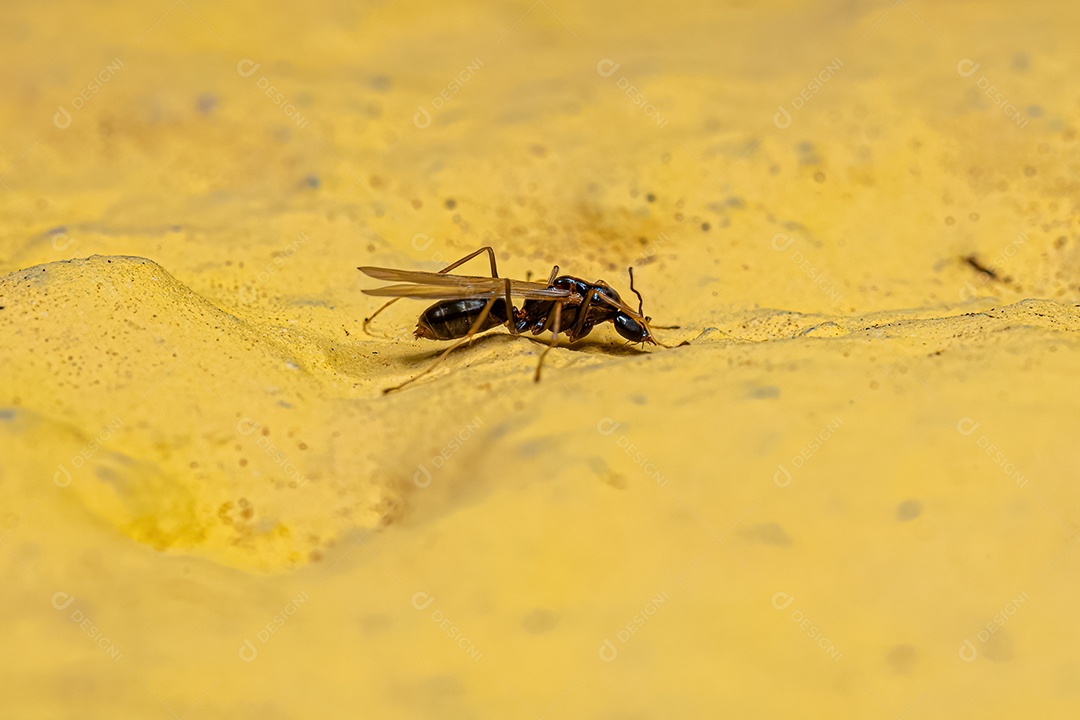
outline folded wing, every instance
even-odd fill
[[[379,288],[363,289],[363,293],[374,296],[436,299],[485,298],[504,294],[506,280],[499,278],[468,276],[365,266],[357,268],[373,278],[399,283]],[[570,297],[571,291],[548,287],[544,283],[510,280],[510,293],[512,297],[531,299],[556,299]]]

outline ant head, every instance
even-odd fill
[[[646,326],[633,317],[620,311],[615,314],[613,321],[616,331],[624,338],[634,343],[641,343],[645,342],[654,343],[651,333]]]
[[[643,308],[643,297],[634,284],[633,268],[631,266],[628,270],[631,291],[638,297],[639,302],[638,317],[643,318],[644,322],[623,312],[617,312],[614,322],[617,332],[625,338],[633,342],[647,342],[651,344],[657,344],[647,324],[652,319],[644,315]]]

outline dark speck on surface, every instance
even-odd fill
[[[747,396],[753,399],[763,399],[778,398],[780,395],[780,391],[778,387],[774,386],[761,386],[759,387],[751,388]]]
[[[211,93],[203,93],[198,96],[197,103],[198,111],[203,114],[210,114],[216,107],[217,103],[217,99],[215,95]]]
[[[543,437],[523,442],[518,446],[518,454],[524,458],[530,458],[538,456],[543,451],[550,449],[551,445],[551,437]]]
[[[914,646],[905,644],[895,646],[889,650],[886,656],[886,661],[894,673],[903,675],[910,674],[915,668],[919,659],[919,652]]]
[[[768,545],[783,546],[788,546],[792,544],[791,538],[779,524],[775,523],[762,523],[743,530],[739,533],[745,538],[751,541]]]
[[[304,184],[309,187],[318,189],[321,185],[321,181],[318,175],[310,174],[304,177]]]
[[[550,631],[559,623],[560,617],[553,612],[542,608],[534,609],[529,615],[523,617],[522,624],[525,630],[532,634],[542,634]]]
[[[918,518],[921,514],[923,507],[921,502],[914,499],[909,499],[898,505],[896,513],[898,521],[905,522]]]
[[[813,144],[809,142],[802,142],[797,145],[797,149],[799,154],[799,164],[804,166],[809,165],[817,165],[821,163],[820,157],[816,151]]]
[[[445,202],[445,207],[451,210],[455,209],[457,205],[456,201],[452,198],[448,198]]]

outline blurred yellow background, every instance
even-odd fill
[[[1075,599],[1080,568],[1076,430],[1080,271],[1077,7],[1048,2],[614,3],[524,2],[232,4],[227,2],[10,4],[5,7],[0,72],[0,493],[0,717],[276,718],[1075,717],[1080,705]],[[628,349],[609,326],[550,354],[544,382],[530,381],[542,343],[495,332],[453,355],[432,377],[397,395],[379,393],[424,368],[441,346],[411,338],[421,303],[399,302],[363,333],[361,323],[378,305],[358,264],[433,270],[485,244],[496,248],[503,275],[545,277],[551,266],[628,291],[625,267],[634,265],[647,310],[674,349]]]

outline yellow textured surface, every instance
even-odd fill
[[[256,3],[9,4],[0,31],[6,59],[0,66],[0,368],[0,717],[262,718],[1075,717],[1080,706],[1076,610],[1080,448],[1077,442],[1080,272],[1077,7],[1051,2],[522,3],[311,3],[287,9]],[[504,275],[545,275],[552,266],[626,290],[624,267],[635,264],[646,307],[676,349],[628,350],[609,327],[551,353],[544,383],[530,382],[541,344],[495,332],[456,354],[427,381],[395,396],[378,392],[422,369],[439,347],[410,338],[420,303],[399,302],[364,335],[359,324],[377,305],[357,264],[432,269],[487,243],[497,248]]]

